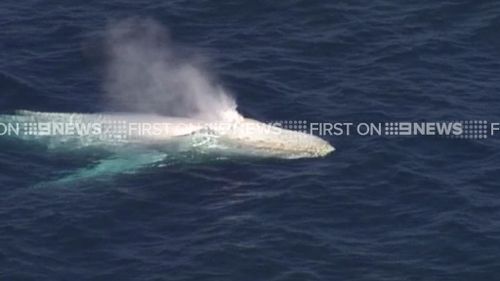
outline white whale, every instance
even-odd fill
[[[219,120],[204,120],[196,118],[186,118],[168,117],[151,114],[135,114],[113,113],[106,114],[52,113],[21,110],[12,114],[0,115],[0,121],[4,126],[4,137],[7,133],[4,124],[9,124],[12,131],[8,135],[29,141],[37,141],[47,145],[50,149],[61,149],[74,150],[91,147],[96,147],[111,152],[112,156],[102,160],[93,167],[82,170],[62,180],[72,180],[129,171],[150,164],[161,162],[164,158],[181,153],[212,155],[223,157],[235,155],[241,156],[272,157],[288,159],[322,157],[334,151],[334,147],[319,137],[303,132],[288,130],[274,124],[268,124],[244,117],[234,111],[224,112]]]

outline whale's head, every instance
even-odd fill
[[[315,143],[314,144],[309,146],[305,146],[304,149],[304,153],[305,155],[309,155],[311,157],[323,157],[335,151],[335,148],[328,142],[318,137],[310,135],[307,136],[311,137],[315,139],[311,141]]]
[[[250,150],[254,151],[258,154],[273,156],[283,158],[304,158],[323,157],[329,154],[335,150],[332,145],[319,137],[304,132],[288,130],[271,124],[267,124],[251,119],[245,118],[236,122],[232,122],[231,125],[223,129],[219,128],[215,129],[218,135],[238,148],[244,150]]]
[[[317,136],[310,134],[304,132],[282,129],[278,132],[279,140],[280,138],[279,144],[280,148],[285,154],[290,155],[286,158],[311,158],[322,157],[326,156],[335,150],[335,149],[330,143],[323,139]]]

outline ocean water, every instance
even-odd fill
[[[172,163],[62,187],[32,188],[38,183],[96,162],[102,154],[49,153],[42,147],[1,137],[0,159],[0,280],[497,280],[500,273],[500,194],[498,190],[499,138],[465,139],[425,136],[365,136],[360,135],[324,136],[337,150],[326,158],[294,160],[264,159],[234,159]],[[109,22],[132,17],[154,19],[169,28],[172,39],[210,58],[210,69],[236,98],[240,112],[260,120],[307,120],[311,122],[385,122],[457,120],[485,120],[499,123],[500,95],[500,4],[496,1],[422,1],[412,4],[399,1],[225,1],[82,1],[74,4],[68,1],[4,0],[0,5],[0,113],[18,109],[67,112],[98,112],[106,109],[102,99],[103,56],[97,38]]]

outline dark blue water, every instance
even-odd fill
[[[299,160],[247,159],[176,164],[142,169],[136,173],[64,187],[36,188],[31,187],[64,171],[90,164],[97,155],[52,154],[26,143],[5,142],[0,151],[0,280],[497,280],[500,273],[500,244],[499,139],[464,140],[418,136],[411,137],[357,136],[326,137],[338,150],[326,158]],[[419,1],[415,5],[398,1],[242,1],[88,1],[72,4],[68,1],[3,1],[0,5],[0,111],[5,112],[18,108],[47,111],[94,112],[104,110],[101,100],[103,59],[97,38],[109,22],[130,17],[153,18],[170,28],[172,38],[211,57],[211,69],[236,97],[241,113],[262,120],[293,119],[297,120],[366,122],[480,119],[498,123],[500,103],[500,4],[495,1]]]

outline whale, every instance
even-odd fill
[[[216,119],[208,119],[193,117],[173,117],[156,114],[130,113],[73,113],[43,112],[24,110],[17,110],[12,113],[0,114],[0,139],[8,137],[27,142],[36,142],[47,147],[48,151],[63,151],[72,152],[91,149],[106,151],[106,156],[91,167],[85,167],[58,180],[58,183],[67,183],[97,177],[103,177],[137,170],[143,167],[160,163],[165,159],[177,156],[202,157],[213,157],[219,159],[235,157],[274,158],[289,159],[326,157],[336,149],[327,141],[304,131],[290,130],[278,123],[267,123],[244,117],[235,110],[224,112]]]

